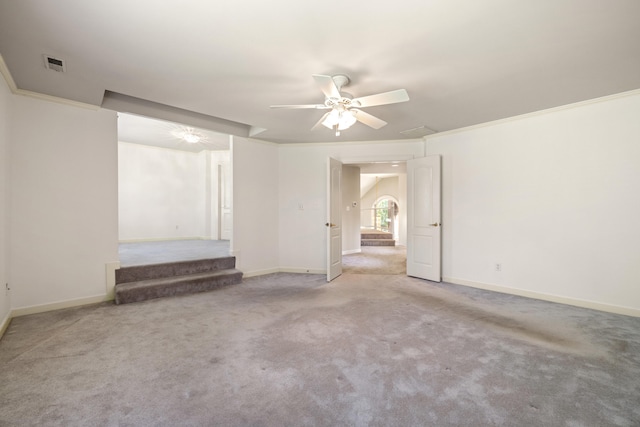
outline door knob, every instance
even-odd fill
[[[435,223],[434,223],[428,225],[437,227],[442,224],[440,224],[437,222]]]
[[[332,227],[335,227],[336,225],[332,223],[326,223],[325,226],[330,227],[328,226]]]

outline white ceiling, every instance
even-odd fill
[[[210,129],[222,132],[221,123],[235,122],[232,133],[247,137],[256,128],[267,129],[255,138],[284,143],[406,139],[401,131],[424,126],[439,132],[640,88],[640,0],[459,0],[343,1],[303,2],[295,0],[206,1],[202,0],[166,1],[0,0],[0,52],[18,88],[100,106],[114,95],[149,103],[150,115],[164,105],[201,118],[212,118]],[[353,82],[344,90],[358,97],[403,88],[409,92],[410,102],[365,109],[390,124],[376,131],[358,122],[338,138],[328,129],[309,131],[324,112],[316,110],[270,110],[272,104],[318,104],[325,100],[311,74],[348,74]],[[66,73],[44,69],[43,53],[65,60]]]
[[[187,126],[171,122],[123,113],[118,113],[118,141],[194,152],[205,150],[218,151],[229,150],[229,135],[214,132],[206,129]],[[183,132],[199,136],[199,141],[192,143],[185,141],[182,137]]]

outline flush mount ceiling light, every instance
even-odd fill
[[[196,134],[192,133],[185,133],[182,137],[186,142],[191,143],[196,143],[200,141],[200,136]]]
[[[191,144],[194,144],[202,141],[203,137],[192,128],[181,128],[171,132],[173,136]]]

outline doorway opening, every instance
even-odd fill
[[[203,129],[190,127],[175,123],[130,114],[118,113],[118,194],[120,258],[121,264],[146,262],[150,263],[162,254],[162,260],[179,261],[192,259],[210,251],[214,256],[222,251],[228,255],[231,235],[231,195],[230,136]]]
[[[348,181],[343,183],[343,193],[354,194],[356,184],[359,197],[357,205],[347,200],[343,200],[343,204],[348,203],[359,208],[357,226],[349,227],[349,221],[345,220],[347,216],[353,216],[349,209],[343,210],[343,272],[359,274],[406,274],[406,170],[404,161],[383,161],[385,162],[347,163],[345,167],[359,169],[357,184]],[[342,177],[350,177],[347,172]]]

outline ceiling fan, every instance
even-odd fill
[[[332,110],[324,114],[321,118],[312,128],[313,131],[322,125],[336,132],[336,136],[340,136],[340,131],[348,128],[358,121],[374,129],[379,129],[388,123],[361,110],[360,108],[405,102],[410,100],[406,89],[401,89],[378,94],[355,98],[349,93],[341,92],[342,88],[349,84],[350,80],[348,76],[340,74],[332,76],[314,74],[313,77],[325,96],[324,104],[288,105],[272,105],[271,108],[294,109],[317,109]]]

